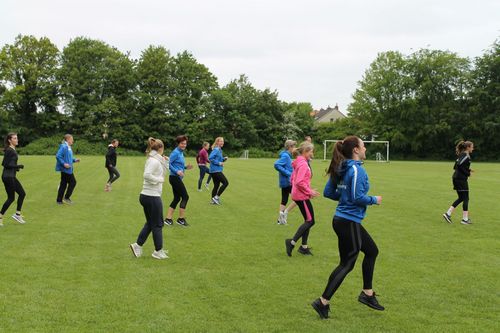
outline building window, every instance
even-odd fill
[[[330,122],[333,122],[335,120],[332,118],[331,117]]]

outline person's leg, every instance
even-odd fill
[[[362,265],[363,279],[363,291],[369,296],[373,295],[372,284],[375,262],[379,252],[377,246],[374,241],[364,227],[360,225],[361,248],[359,249],[364,253],[364,257]]]
[[[217,195],[218,190],[221,182],[220,177],[219,177],[221,173],[217,172],[218,173],[212,173],[211,175],[213,179],[214,186],[212,190],[212,198],[216,197]]]
[[[108,166],[107,169],[109,175],[108,179],[107,184],[111,184],[112,179],[113,181],[114,174],[112,168]]]
[[[361,247],[361,241],[359,231],[360,224],[351,221],[335,219],[332,221],[333,228],[338,237],[338,247],[340,258],[340,263],[333,271],[330,276],[327,284],[321,298],[322,301],[325,305],[332,298],[336,291],[340,286],[347,275],[353,269]]]
[[[468,215],[469,194],[469,191],[464,191],[462,192],[463,202],[463,221],[467,221],[469,220]]]
[[[17,209],[16,213],[20,215],[21,211],[26,194],[21,184],[17,178],[15,178],[15,191],[18,195],[17,205]]]
[[[182,182],[179,177],[175,176],[169,176],[169,183],[171,184],[173,196],[172,202],[170,203],[166,218],[170,220],[173,216],[173,214],[178,204],[181,199],[180,189],[179,186],[179,182],[182,183]]]
[[[156,252],[163,248],[163,239],[162,228],[164,224],[163,219],[163,207],[161,197],[153,197],[150,218],[151,227],[153,235],[153,239]]]
[[[208,186],[212,178],[212,176],[209,172],[209,168],[205,166],[206,172],[208,175],[207,181],[206,182],[206,186]]]
[[[6,178],[2,178],[7,196],[7,198],[3,205],[1,210],[0,212],[0,216],[3,216],[12,203],[15,201],[15,178],[7,177]]]
[[[149,221],[152,221],[152,197],[143,195],[141,193],[140,198],[140,203],[143,207],[144,214],[146,219],[146,222],[143,227],[139,234],[137,239],[137,243],[139,246],[143,246],[152,230],[151,227],[152,223]]]
[[[180,203],[179,216],[180,219],[184,219],[185,217],[185,211],[189,198],[189,196],[186,188],[184,184],[181,179],[179,186],[179,193],[182,199]]]
[[[302,247],[307,249],[308,245],[307,247],[308,238],[310,230],[315,223],[313,206],[310,200],[306,200],[304,206],[308,215],[308,223],[309,227],[303,232],[302,237]]]
[[[198,190],[202,190],[201,189],[202,182],[206,172],[206,167],[204,166],[199,165],[199,175],[198,186]]]
[[[117,180],[119,177],[120,179],[120,174],[116,167],[111,167],[111,177],[109,181],[107,181],[111,184]]]
[[[304,219],[304,224],[300,225],[296,232],[291,241],[292,245],[295,245],[297,241],[301,238],[306,234],[308,235],[308,231],[312,226],[314,223],[313,217],[311,214],[310,207],[307,206],[306,202],[310,200],[305,200],[307,201],[296,201],[296,203],[299,208]],[[304,243],[304,239],[302,239],[302,243],[307,246],[307,235]]]
[[[220,177],[220,181],[222,184],[222,186],[218,189],[217,194],[217,195],[219,198],[227,187],[228,187],[229,183],[227,179],[223,173],[221,172],[219,176]]]
[[[69,181],[69,175],[63,172],[61,172],[61,177],[56,201],[60,203],[62,202],[64,194],[66,191],[67,186]]]
[[[65,199],[70,199],[73,192],[76,186],[77,182],[75,177],[74,174],[70,174],[68,178],[68,184],[69,182],[68,188],[65,195],[64,196]]]

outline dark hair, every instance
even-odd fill
[[[13,132],[9,132],[6,136],[4,140],[4,150],[10,147],[10,143],[9,141],[13,136],[17,136],[17,133]]]
[[[176,141],[178,145],[179,144],[184,141],[187,141],[188,139],[189,138],[185,135],[180,135],[176,137]]]
[[[356,136],[349,136],[341,140],[336,142],[333,148],[333,154],[331,162],[328,169],[327,168],[327,173],[333,181],[337,182],[340,181],[338,172],[341,165],[344,160],[348,159],[352,159],[353,153],[354,148],[359,147],[360,139]]]
[[[163,142],[161,140],[151,137],[149,138],[148,139],[148,148],[147,146],[146,154],[148,154],[153,150],[157,151],[159,149],[163,148],[164,146]]]
[[[112,139],[111,143],[114,143],[119,141],[116,139]]]
[[[469,141],[464,141],[462,140],[458,142],[455,149],[456,155],[460,155],[463,152],[468,148],[472,146],[473,144],[473,142]]]

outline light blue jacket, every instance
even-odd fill
[[[180,177],[181,179],[184,178],[180,176],[176,173],[179,171],[185,171],[185,159],[183,154],[183,150],[177,147],[171,153],[169,157],[169,165],[170,175]]]
[[[219,147],[215,147],[212,151],[209,156],[210,166],[209,173],[213,173],[222,172],[223,170],[223,165],[220,164],[224,162],[224,159],[221,147]]]
[[[377,203],[377,198],[374,196],[368,196],[369,186],[368,176],[365,170],[362,166],[362,162],[354,160],[345,160],[340,167],[339,173],[342,178],[338,184],[334,183],[330,177],[324,189],[323,196],[339,202],[336,209],[335,215],[354,222],[361,223],[366,214],[366,209],[368,205],[372,205]]]
[[[61,144],[60,145],[58,151],[56,155],[56,165],[55,170],[58,172],[63,172],[68,174],[72,174],[73,172],[73,163],[77,161],[73,157],[73,153],[71,147],[65,142]],[[65,168],[64,165],[65,163],[69,164],[71,168]]]
[[[293,171],[292,162],[292,157],[289,151],[284,150],[280,152],[279,159],[274,163],[274,167],[279,173],[279,188],[285,188],[291,186],[291,176]]]

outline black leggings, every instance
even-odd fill
[[[4,215],[7,210],[10,206],[15,200],[15,193],[19,194],[18,195],[17,206],[17,211],[21,211],[24,199],[26,194],[21,184],[17,178],[13,177],[3,177],[2,180],[4,184],[7,195],[7,198],[1,209],[0,214]]]
[[[169,181],[172,187],[173,196],[174,196],[172,201],[170,205],[171,208],[175,209],[180,200],[180,207],[181,209],[185,209],[187,205],[189,198],[186,188],[181,178],[177,176],[174,176],[170,175],[169,177]]]
[[[71,196],[77,183],[74,174],[68,174],[64,172],[61,172],[61,177],[57,198],[57,202],[62,202],[63,197],[63,195],[65,199],[70,199]]]
[[[206,183],[207,184],[209,184],[212,178],[210,172],[209,174],[209,169],[207,166],[203,165],[198,165],[200,172],[198,183],[198,189],[201,189],[202,182],[206,173],[208,173],[208,177]]]
[[[304,218],[304,224],[300,225],[296,233],[293,238],[296,243],[302,237],[302,245],[307,245],[308,238],[310,229],[315,224],[313,207],[309,199],[304,201],[295,201],[301,212]]]
[[[469,196],[469,192],[467,191],[457,191],[458,197],[458,199],[451,205],[455,208],[461,203],[463,202],[463,211],[468,211]]]
[[[371,237],[361,224],[335,216],[332,223],[333,228],[338,237],[338,245],[340,257],[340,264],[334,269],[329,278],[328,283],[322,296],[325,299],[330,300],[349,272],[353,269],[360,251],[364,253],[364,257],[362,265],[363,281],[363,289],[372,289],[372,282],[376,258],[378,254],[378,249],[375,243]]]
[[[137,239],[137,244],[141,246],[145,243],[148,237],[151,232],[153,233],[153,239],[156,252],[157,251],[163,248],[163,243],[162,228],[164,224],[162,212],[163,212],[163,207],[161,197],[153,196],[149,196],[141,194],[139,200],[140,204],[143,206],[144,212],[146,218],[146,222],[143,227]]]
[[[109,174],[109,178],[107,182],[110,184],[111,184],[115,181],[120,177],[120,173],[119,172],[116,168],[117,167],[107,167],[108,172]]]
[[[229,184],[228,180],[226,178],[222,172],[211,173],[214,185],[212,192],[212,197],[219,196],[223,195],[222,194]],[[222,183],[222,186],[219,185]]]
[[[288,202],[289,196],[291,192],[292,188],[291,186],[287,186],[289,187],[281,188],[281,205],[286,206],[286,205]]]

